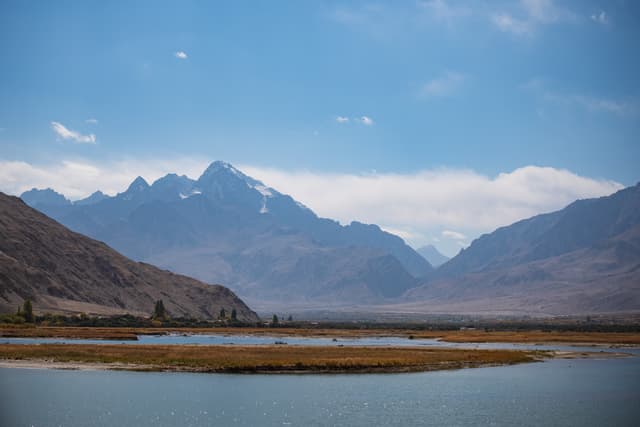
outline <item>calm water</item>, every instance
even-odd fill
[[[102,340],[51,338],[0,338],[0,343],[23,344],[42,344],[53,343],[76,344],[146,344],[179,345],[258,345],[273,344],[277,342],[285,343],[289,345],[303,345],[334,346],[338,345],[351,346],[357,345],[364,346],[419,346],[494,349],[549,350],[572,351],[609,351],[631,353],[640,355],[640,347],[619,349],[606,347],[583,347],[553,344],[547,345],[496,343],[449,343],[432,339],[411,339],[400,337],[338,338],[335,342],[332,338],[312,337],[291,337],[238,335],[223,335],[217,334],[201,335],[195,334],[193,335],[140,335],[138,341],[124,340]]]
[[[423,373],[375,375],[241,375],[187,374],[46,370],[0,369],[0,426],[221,426],[234,425],[303,426],[326,425],[362,426],[388,425],[531,426],[636,426],[640,417],[640,357],[614,360],[559,360],[517,366]]]

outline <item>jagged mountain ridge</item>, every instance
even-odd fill
[[[229,164],[217,161],[211,164],[197,180],[173,174],[158,179],[151,186],[139,176],[123,193],[88,204],[73,203],[52,205],[40,203],[34,190],[23,194],[24,199],[42,211],[74,230],[106,242],[128,256],[210,282],[224,283],[244,296],[263,299],[295,301],[323,301],[335,303],[369,302],[398,296],[418,283],[418,278],[431,274],[432,266],[398,237],[383,231],[377,226],[354,222],[346,226],[317,216],[309,209],[293,199],[244,174]],[[383,284],[378,277],[386,277]]]
[[[256,314],[250,309],[230,290],[220,285],[209,285],[190,278],[159,269],[150,265],[129,260],[104,244],[69,230],[60,224],[28,206],[20,199],[0,193],[0,311],[11,312],[26,299],[32,300],[35,309],[40,312],[67,313],[114,314],[128,313],[147,316],[152,312],[155,301],[162,299],[170,314],[177,316],[189,316],[208,319],[216,319],[222,307],[229,311],[235,307],[239,319],[253,322],[259,320]]]

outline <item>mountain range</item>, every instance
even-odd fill
[[[0,193],[0,312],[13,312],[27,299],[32,300],[34,308],[39,312],[109,315],[126,313],[148,316],[152,313],[155,301],[162,299],[171,316],[186,316],[204,319],[215,319],[223,308],[229,313],[235,308],[239,320],[254,322],[259,320],[256,314],[250,309],[229,289],[218,285],[210,285],[145,264],[131,261],[104,244],[69,230],[60,224],[24,204],[20,199]]]
[[[408,292],[406,298],[437,306],[438,310],[470,312],[501,311],[557,314],[607,312],[632,312],[640,310],[640,183],[606,197],[576,201],[562,210],[536,216],[496,230],[477,239],[466,249],[436,270],[426,283]]]
[[[86,199],[73,203],[51,190],[31,190],[22,195],[23,200],[73,230],[102,241],[129,257],[212,283],[225,283],[245,299],[301,304],[309,302],[338,304],[373,303],[400,296],[434,271],[432,266],[400,238],[382,230],[377,226],[354,222],[344,226],[335,221],[319,217],[302,204],[246,175],[227,163],[216,161],[211,164],[197,180],[174,174],[168,174],[149,185],[142,177],[136,178],[125,191],[110,198],[98,192]]]
[[[428,312],[448,312],[557,314],[640,310],[640,185],[629,187],[608,197],[576,201],[562,210],[529,218],[482,236],[452,259],[447,260],[433,248],[420,248],[422,255],[405,244],[403,240],[372,225],[355,222],[344,226],[335,221],[319,217],[302,204],[250,177],[225,162],[213,162],[197,180],[173,174],[166,175],[150,185],[140,177],[133,181],[127,190],[112,197],[98,192],[86,199],[72,203],[52,190],[31,190],[21,196],[26,202],[74,230],[105,242],[127,256],[208,282],[226,284],[246,300],[260,304],[272,303],[285,307],[383,306],[394,310]]]

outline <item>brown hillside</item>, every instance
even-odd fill
[[[0,312],[12,312],[27,298],[32,300],[36,311],[44,312],[106,314],[128,313],[146,315],[151,314],[156,300],[161,299],[172,316],[190,316],[207,319],[216,318],[222,307],[229,313],[234,307],[240,320],[255,321],[259,318],[231,291],[223,286],[206,284],[191,278],[162,270],[147,264],[134,262],[104,244],[69,230],[55,221],[24,204],[20,199],[0,193]]]

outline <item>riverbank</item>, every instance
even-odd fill
[[[557,344],[561,343],[584,346],[595,345],[628,346],[640,346],[640,333],[614,332],[592,332],[546,331],[535,330],[527,331],[490,331],[470,329],[447,331],[427,331],[403,329],[337,329],[291,328],[220,327],[216,328],[140,328],[58,327],[13,327],[0,327],[0,337],[97,339],[110,340],[137,340],[138,335],[199,334],[232,335],[249,335],[282,337],[286,336],[305,337],[348,338],[381,337],[398,337],[420,339],[438,339],[446,342],[463,343],[488,343]]]
[[[74,345],[56,344],[24,345],[0,344],[0,367],[35,367],[65,369],[103,369],[145,371],[164,371],[230,373],[385,373],[430,371],[505,365],[533,362],[549,356],[546,352],[503,350],[468,350],[464,349],[397,347],[350,347],[286,346],[277,345],[259,346],[126,345]]]

